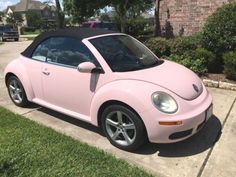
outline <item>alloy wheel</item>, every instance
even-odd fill
[[[135,140],[136,136],[136,128],[134,123],[130,117],[125,113],[122,111],[112,111],[106,116],[105,125],[107,132],[111,139],[121,146],[128,146],[132,144]]]

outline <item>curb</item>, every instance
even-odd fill
[[[236,84],[226,82],[218,81],[211,80],[207,79],[203,79],[203,82],[205,86],[210,87],[219,88],[223,89],[236,91]]]

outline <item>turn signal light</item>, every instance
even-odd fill
[[[171,122],[161,121],[158,123],[161,125],[169,126],[176,125],[181,125],[184,123],[181,121],[175,121]]]

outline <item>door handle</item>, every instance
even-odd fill
[[[50,72],[45,71],[41,72],[46,75],[50,75]]]

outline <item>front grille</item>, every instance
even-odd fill
[[[192,134],[193,129],[189,129],[189,130],[182,131],[174,133],[169,136],[169,139],[173,140],[183,138]]]

